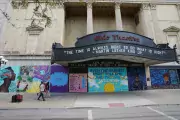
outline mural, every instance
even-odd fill
[[[175,88],[179,87],[178,83],[179,79],[178,81],[177,71],[176,70],[160,69],[150,69],[151,81],[152,87],[155,88]]]
[[[131,91],[138,90],[142,90],[147,88],[146,80],[145,69],[144,67],[128,67],[127,71],[128,77],[129,90]]]
[[[0,68],[0,92],[16,92],[17,88],[16,85],[18,78],[18,77],[20,73],[20,67],[18,66],[15,66],[11,67],[6,67]]]
[[[53,65],[51,66],[51,70],[50,85],[50,92],[68,92],[68,68],[63,66],[57,65]]]
[[[33,81],[33,66],[21,66],[20,69],[20,75],[18,76],[17,87],[17,91],[22,92],[33,92],[34,90],[33,89],[33,85],[32,87],[33,83],[32,85]]]
[[[87,92],[87,74],[69,74],[69,92]]]
[[[113,92],[124,91],[128,91],[128,84],[127,75],[127,71],[125,67],[114,67],[116,68],[111,67],[105,68],[105,67],[103,68],[88,68],[88,91],[91,92]]]

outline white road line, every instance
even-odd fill
[[[88,120],[93,120],[92,111],[93,110],[88,110]]]
[[[162,112],[157,110],[150,107],[146,107],[152,111],[153,111],[157,113],[170,119],[171,120],[179,120],[175,118],[166,114]]]

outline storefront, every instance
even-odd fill
[[[176,61],[176,50],[170,48],[166,45],[156,45],[152,39],[133,33],[128,32],[124,31],[104,31],[85,36],[77,39],[77,42],[75,43],[75,47],[69,48],[63,48],[59,43],[53,44],[52,51],[53,53],[51,62],[62,65],[68,67],[69,71],[68,77],[69,87],[69,92],[112,92],[138,90],[143,90],[147,88],[146,81],[146,75],[145,66],[150,66],[150,65]]]

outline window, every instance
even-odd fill
[[[168,39],[169,47],[173,48],[173,47],[176,43],[177,48],[178,46],[178,36],[176,35],[168,35]]]

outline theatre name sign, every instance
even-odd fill
[[[79,60],[96,57],[101,56],[115,55],[134,56],[151,59],[157,60],[170,61],[175,61],[176,59],[176,54],[175,49],[165,49],[157,48],[155,43],[154,43],[152,39],[133,33],[122,31],[102,31],[104,32],[100,32],[84,36],[85,37],[78,38],[76,43],[75,44],[76,47],[68,48],[58,48],[53,50],[54,55],[54,59],[61,61],[68,61]]]
[[[139,38],[138,38],[131,36],[121,36],[117,34],[112,35],[108,35],[104,34],[105,35],[98,35],[94,37],[95,42],[96,41],[107,40],[111,40],[111,39],[115,41],[118,40],[116,41],[120,40],[131,41],[140,42]]]

